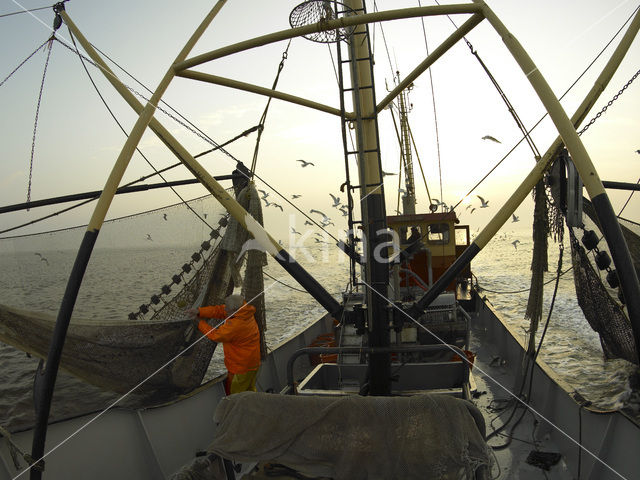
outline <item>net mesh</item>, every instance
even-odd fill
[[[183,203],[105,222],[85,277],[66,340],[61,365],[65,370],[100,387],[123,393],[151,375],[138,389],[138,393],[171,393],[188,391],[201,383],[216,347],[213,341],[197,341],[201,337],[183,311],[187,308],[207,304],[219,304],[240,283],[236,256],[248,234],[235,222],[229,222],[211,196],[207,196],[191,201],[188,209]],[[73,243],[81,238],[84,226],[33,235],[5,238],[0,243],[0,261],[16,271],[7,287],[8,293],[0,307],[0,338],[3,342],[45,359],[56,318],[54,314],[62,296],[68,268],[74,257]],[[20,275],[35,270],[50,288],[39,289],[28,275],[20,280]],[[171,262],[174,273],[165,283],[160,280]],[[197,211],[206,222],[196,221],[192,211]],[[154,374],[156,370],[168,363],[167,367]],[[147,300],[139,305],[141,296]],[[120,244],[126,239],[126,248]],[[262,274],[254,269],[253,274]]]
[[[606,279],[607,270],[601,270],[594,268],[596,264],[594,256],[595,250],[607,253],[611,257],[607,244],[602,239],[601,228],[594,208],[591,202],[583,196],[582,201],[582,227],[569,227],[575,288],[579,305],[592,329],[598,333],[605,358],[621,358],[636,364],[639,362],[635,344],[635,339],[630,320],[622,304],[617,300],[618,290],[610,287]],[[566,162],[570,162],[570,158],[564,152],[555,159],[553,167],[547,175],[546,183],[550,186],[550,190],[553,200],[551,216],[557,225],[557,219],[563,218],[567,203],[567,181]],[[640,272],[640,226],[630,221],[619,218],[619,222],[633,261],[636,272]],[[588,253],[579,240],[589,230],[594,231],[598,240],[596,249]],[[553,228],[554,233],[558,228]]]
[[[293,9],[290,15],[290,24],[293,28],[316,24],[322,25],[324,23],[344,16],[356,14],[349,7],[337,2],[325,0],[312,0],[300,4]],[[344,27],[338,29],[312,32],[303,36],[309,40],[320,43],[333,43],[338,41],[343,38],[348,38],[353,31],[354,27]],[[336,8],[334,11],[334,4]]]
[[[638,363],[638,355],[636,351],[634,336],[630,321],[621,304],[616,300],[617,290],[610,288],[602,277],[600,272],[594,268],[590,256],[578,240],[580,229],[570,229],[572,257],[574,272],[574,280],[578,302],[587,320],[591,326],[599,335],[605,358],[621,358],[633,363]],[[640,265],[640,238],[628,226],[621,224],[637,273]],[[589,200],[583,198],[583,210],[586,215],[583,219],[585,230],[600,231],[599,224],[594,208]],[[601,241],[598,245],[599,250],[607,251],[606,242]]]

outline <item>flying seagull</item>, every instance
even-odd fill
[[[283,211],[283,207],[280,205],[276,203],[271,202],[273,203],[270,204],[274,206],[274,208],[278,208],[282,211]]]
[[[330,193],[329,195],[330,195],[333,201],[334,202],[332,206],[337,208],[340,203],[340,198],[335,196],[334,195]]]
[[[167,214],[165,214],[167,213],[163,214],[163,218],[166,222],[167,220]]]
[[[296,199],[301,197],[301,195],[297,194],[293,194],[292,197],[292,199]]]
[[[489,140],[498,143],[502,143],[499,140],[494,137],[489,135],[486,135],[481,138],[484,140]]]
[[[519,242],[520,244],[520,241],[516,239],[515,241],[511,242],[511,243],[517,251],[517,246]]]
[[[307,220],[305,220],[304,225],[309,225],[313,226],[313,223]]]
[[[48,266],[49,264],[49,263],[47,259],[41,254],[37,252],[33,253],[39,257],[40,257],[40,260],[45,262]]]
[[[387,172],[381,171],[383,177],[388,175],[391,176],[396,175],[396,173]]]
[[[472,214],[475,210],[476,208],[475,207],[471,209],[470,214]]]
[[[478,195],[476,196],[481,200],[481,204],[480,208],[487,208],[488,206],[489,201],[487,200],[486,202],[484,198]]]
[[[296,234],[300,235],[302,234],[294,229],[296,228],[291,227],[291,232],[292,234]]]
[[[640,150],[636,150],[635,152],[639,154],[640,154]]]
[[[512,223],[518,222],[519,221],[519,217],[518,217],[514,214],[512,214]]]
[[[263,190],[259,189],[258,190],[262,195],[262,199],[266,199],[269,195],[269,193]]]
[[[329,218],[322,212],[314,209],[312,209],[311,208],[310,213],[317,213],[321,215],[325,218]]]
[[[303,168],[309,166],[307,165],[315,166],[314,163],[305,161],[306,160],[298,159],[297,162],[301,162],[301,165]]]

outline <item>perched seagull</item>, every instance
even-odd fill
[[[402,188],[398,188],[398,192],[404,194],[406,194],[406,191]]]
[[[484,198],[478,195],[477,196],[480,200],[482,204],[481,204],[480,208],[487,208],[488,206],[489,200],[485,201]]]
[[[292,234],[296,234],[300,235],[302,234],[294,229],[296,228],[291,227],[291,232]]]
[[[37,252],[33,253],[39,257],[40,257],[40,260],[45,262],[48,266],[49,264],[49,263],[47,259],[41,254]]]
[[[166,222],[167,220],[167,214],[165,214],[167,213],[163,214],[163,218]]]
[[[153,241],[153,239],[152,239],[150,234],[146,234],[146,239],[150,241]]]
[[[488,135],[486,135],[481,138],[484,140],[489,140],[497,143],[501,143],[500,141],[492,136]]]
[[[301,197],[301,195],[297,194],[293,194],[292,197],[292,199],[296,199]]]
[[[512,223],[518,222],[519,221],[519,217],[518,217],[514,214],[512,214]]]
[[[334,203],[333,203],[332,207],[333,207],[337,208],[340,203],[340,198],[335,196],[334,195],[330,193],[329,195],[330,195]]]
[[[263,190],[259,189],[258,190],[262,195],[262,199],[266,199],[269,195],[269,193]]]
[[[274,208],[278,208],[282,211],[283,211],[283,207],[280,205],[276,203],[271,202],[273,203],[269,204],[274,206]]]
[[[517,251],[517,246],[519,242],[520,244],[520,241],[516,239],[515,241],[511,242],[511,243]]]
[[[298,159],[297,162],[301,162],[301,165],[303,168],[309,166],[307,165],[315,166],[314,163],[305,161],[306,160]]]

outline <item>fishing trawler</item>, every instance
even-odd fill
[[[638,280],[624,236],[598,175],[576,132],[634,38],[640,24],[637,14],[593,90],[572,118],[568,117],[528,55],[486,4],[482,2],[368,12],[360,1],[310,1],[293,8],[289,28],[190,57],[192,47],[227,3],[218,1],[170,67],[145,107],[121,83],[72,20],[63,3],[55,5],[55,25],[65,24],[88,56],[139,115],[102,192],[83,238],[55,324],[36,314],[2,307],[3,339],[47,360],[37,372],[34,392],[37,417],[36,427],[4,432],[0,444],[0,478],[101,478],[186,478],[198,474],[212,478],[254,478],[299,475],[344,478],[539,478],[548,474],[554,478],[633,478],[640,469],[640,460],[632,454],[640,445],[639,421],[620,411],[600,411],[578,396],[539,359],[534,334],[526,346],[476,288],[470,264],[534,187],[546,179],[552,199],[572,229],[583,229],[582,209],[592,214],[609,247],[612,264],[597,232],[572,241],[581,282],[595,286],[580,303],[592,324],[615,324],[618,340],[603,328],[605,351],[637,363],[639,309]],[[338,301],[262,227],[255,190],[252,168],[235,171],[236,191],[224,188],[152,115],[174,76],[235,88],[335,115],[341,124],[346,173],[342,189],[346,194],[347,237],[337,244],[349,258],[350,287]],[[417,212],[405,94],[411,83],[482,21],[495,29],[528,78],[561,134],[475,240],[456,212],[431,201],[428,212]],[[151,344],[144,368],[123,379],[128,357],[97,373],[74,357],[91,345],[88,325],[69,323],[84,271],[133,151],[149,127],[230,214],[210,236],[214,247],[196,288],[171,302],[165,300],[184,277],[175,278],[152,302],[163,319],[144,317],[155,308],[145,304],[130,314],[126,330],[96,338],[149,337],[154,325],[176,335],[161,356]],[[261,392],[225,397],[220,377],[197,386],[214,347],[207,343],[204,362],[174,354],[198,344],[198,336],[180,313],[188,306],[218,301],[241,282],[246,299],[260,298],[262,288],[247,271],[242,282],[233,268],[247,234],[261,246],[248,251],[247,264],[260,265],[266,252],[328,311],[323,317],[267,354],[258,377]],[[195,70],[200,64],[299,36],[335,47],[340,101],[338,108],[279,91]],[[369,26],[378,22],[451,14],[466,15],[466,21],[379,102],[376,98]],[[48,422],[49,411],[58,365],[94,382],[125,393],[143,383],[153,391],[165,386],[179,396],[151,408],[113,409]],[[398,111],[405,184],[402,212],[389,216],[385,204],[378,117],[389,104]],[[38,322],[51,345],[27,345],[27,336],[18,329],[29,322]],[[596,268],[608,272],[609,285],[625,302],[624,307],[604,288],[583,249],[597,253]],[[492,430],[497,402],[509,416]],[[204,243],[188,267],[199,261],[212,245]],[[546,204],[544,185],[535,189],[540,207]],[[582,204],[582,181],[592,202]],[[102,365],[118,356],[107,350]],[[185,382],[184,372],[198,371]],[[506,441],[502,446],[493,443],[498,436]]]

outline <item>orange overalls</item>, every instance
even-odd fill
[[[225,386],[228,395],[246,390],[255,390],[255,380],[260,363],[260,335],[254,315],[256,308],[245,302],[241,308],[224,322],[220,327],[213,329],[206,321],[201,320],[198,325],[198,329],[210,339],[223,344],[225,365],[228,371],[227,380]],[[228,316],[223,305],[199,307],[199,316],[205,318],[224,319]]]

